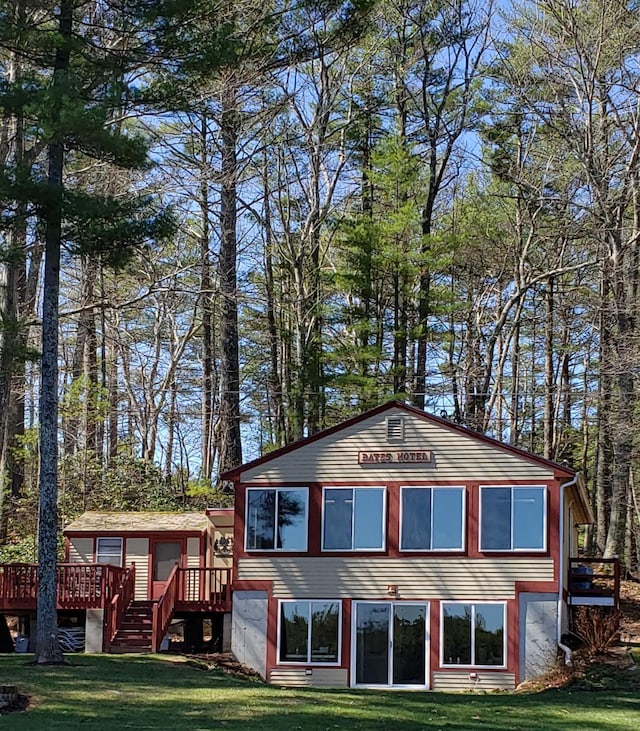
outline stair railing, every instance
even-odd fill
[[[135,595],[135,563],[133,563],[126,571],[116,593],[106,605],[107,617],[105,618],[106,630],[107,644],[110,644],[114,639],[129,606],[133,600]]]
[[[153,604],[152,643],[151,652],[158,652],[161,643],[167,631],[174,612],[177,597],[179,564],[176,562],[167,580],[163,594],[159,598],[158,602]]]

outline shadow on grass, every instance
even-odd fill
[[[420,729],[446,729],[462,731],[582,731],[606,731],[637,730],[640,707],[640,698],[636,695],[610,689],[596,692],[577,689],[552,690],[539,693],[454,694],[406,692],[300,689],[283,689],[229,676],[218,670],[206,671],[178,662],[146,656],[111,657],[107,656],[77,656],[71,666],[44,668],[0,660],[0,681],[7,679],[6,670],[12,670],[20,692],[33,695],[35,702],[30,711],[11,715],[10,731],[71,731],[82,728],[88,731],[120,731],[124,729],[170,729],[174,731],[206,731],[220,729],[273,731],[338,729],[412,731]]]

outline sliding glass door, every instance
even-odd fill
[[[416,687],[427,688],[428,632],[428,603],[391,602],[353,602],[352,654],[352,685],[368,686]]]

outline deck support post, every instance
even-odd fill
[[[104,609],[86,609],[85,640],[85,653],[102,653],[104,650],[103,644],[104,640]]]

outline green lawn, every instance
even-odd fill
[[[640,668],[621,679],[595,669],[583,687],[532,693],[448,694],[415,692],[331,691],[282,689],[228,676],[219,671],[192,665],[175,656],[68,656],[73,665],[61,667],[30,667],[27,655],[0,656],[0,683],[16,683],[20,692],[31,697],[32,704],[27,712],[0,715],[0,729],[10,731],[120,731],[126,729],[166,729],[174,731],[200,731],[217,729],[266,731],[356,729],[404,731],[423,729],[457,729],[461,731],[510,731],[540,729],[545,731],[637,729],[640,724]]]

